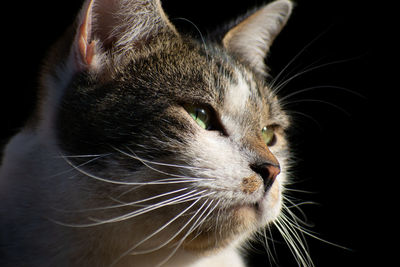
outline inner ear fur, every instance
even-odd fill
[[[267,69],[264,60],[274,40],[284,27],[291,13],[293,7],[292,2],[285,0],[277,0],[261,8],[230,29],[223,38],[222,43],[227,51],[237,56],[241,60],[249,65],[256,71],[266,76]]]

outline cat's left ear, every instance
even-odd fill
[[[230,53],[234,54],[249,65],[256,71],[262,74],[266,75],[266,66],[264,62],[265,58],[274,39],[280,32],[286,23],[291,13],[293,5],[289,0],[277,0],[265,6],[251,15],[227,32],[222,41],[223,45]]]
[[[112,54],[113,58],[123,58],[127,51],[138,48],[142,46],[162,32],[170,32],[172,36],[179,36],[174,26],[170,23],[161,6],[160,0],[86,0],[80,13],[77,19],[77,27],[71,50],[72,61],[77,70],[99,70],[107,59]]]

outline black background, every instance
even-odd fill
[[[275,42],[267,60],[272,76],[277,76],[295,56],[296,58],[281,76],[280,82],[312,67],[311,70],[295,78],[283,88],[282,96],[307,88],[320,87],[293,96],[288,107],[293,113],[292,145],[297,163],[293,170],[293,176],[297,182],[293,187],[312,192],[294,194],[304,201],[313,201],[319,204],[302,206],[308,221],[315,226],[311,228],[319,237],[352,250],[345,250],[308,237],[307,242],[316,266],[387,266],[391,255],[389,247],[396,243],[395,239],[396,211],[389,208],[393,201],[388,198],[396,194],[389,189],[395,187],[396,175],[388,172],[392,160],[398,158],[392,135],[395,124],[396,105],[389,104],[396,96],[397,84],[389,82],[398,66],[394,58],[396,53],[391,48],[397,31],[390,14],[394,8],[386,2],[332,0],[298,0],[292,16],[287,26]],[[33,1],[4,3],[1,21],[2,85],[0,91],[0,143],[5,143],[9,137],[21,127],[33,108],[39,68],[46,51],[71,23],[81,5],[81,1]],[[245,12],[253,7],[262,5],[264,1],[243,1],[213,0],[191,1],[165,0],[163,4],[172,21],[196,33],[193,25],[174,18],[183,17],[189,19],[204,33],[208,30]],[[297,266],[287,249],[279,243],[275,245],[277,266]],[[251,257],[254,266],[265,266],[268,262],[264,254],[255,252]]]

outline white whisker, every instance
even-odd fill
[[[344,87],[331,85],[323,85],[319,86],[314,86],[298,90],[282,97],[278,100],[281,104],[283,103],[288,99],[299,94],[315,90],[320,89],[334,89],[344,91],[348,93],[350,93],[362,98],[366,98],[364,96],[354,91]]]
[[[347,250],[352,251],[352,249],[334,243],[323,239],[317,236],[316,237],[316,233],[308,229],[306,229],[297,223],[299,222],[299,221],[307,226],[307,224],[306,224],[301,220],[293,213],[289,210],[287,208],[287,212],[288,211],[290,216],[294,219],[293,220],[286,216],[284,216],[283,220],[284,220],[293,227],[302,233],[311,237],[324,243],[343,249]]]
[[[133,250],[135,249],[148,240],[163,230],[189,210],[196,204],[200,201],[201,198],[199,198],[196,200],[190,205],[177,215],[161,227],[141,241],[121,255],[109,266],[113,266],[120,260],[124,257],[128,255],[142,254],[147,253],[158,250],[170,242],[170,240],[154,249],[148,252],[145,251],[141,252],[134,252]],[[197,212],[181,229],[177,234],[179,234],[186,226],[195,216],[196,216]],[[201,206],[199,210],[202,208]]]
[[[58,211],[67,212],[86,212],[103,210],[120,208],[125,207],[131,206],[135,206],[138,204],[152,200],[180,192],[189,189],[186,187],[180,189],[164,193],[158,195],[143,199],[131,202],[123,202],[113,198],[110,199],[114,201],[120,203],[120,204],[113,205],[102,207],[85,209],[73,210],[74,211],[64,210],[59,210],[58,208]]]
[[[129,153],[114,147],[112,148],[114,149],[120,153],[130,158],[140,161],[143,165],[156,172],[159,173],[176,178],[182,178],[200,180],[215,180],[215,179],[207,177],[190,177],[183,175],[175,174],[166,172],[155,168],[149,165],[154,165],[184,169],[199,170],[203,170],[206,168],[195,167],[183,165],[171,164],[164,163],[147,160],[139,157],[128,147],[125,148],[131,153]]]
[[[272,234],[271,227],[267,227],[269,234],[267,237],[266,229],[264,227],[264,234],[266,250],[267,252],[269,261],[274,263],[278,262],[275,259],[274,255],[277,255],[275,244],[275,241]],[[271,240],[272,251],[269,245],[269,240]]]
[[[60,155],[59,157],[65,160],[68,164],[72,166],[73,168],[70,169],[50,176],[50,177],[54,177],[58,176],[71,172],[75,169],[75,167],[79,168],[89,164],[101,158],[107,157],[107,156],[111,155],[109,152],[108,154],[92,155],[78,155],[72,156]],[[95,157],[77,166],[73,166],[69,160],[66,159],[69,158],[92,158],[90,157]]]
[[[302,241],[299,237],[282,219],[279,219],[273,222],[275,226],[281,234],[299,265],[300,266],[309,267],[313,267],[314,265]]]
[[[76,166],[70,161],[67,159],[65,159],[67,163],[71,165],[74,169],[87,176],[96,180],[108,183],[119,185],[155,185],[166,184],[185,183],[189,183],[197,181],[204,179],[209,179],[207,178],[202,178],[182,177],[178,177],[162,179],[154,181],[148,182],[131,182],[112,180],[94,175]]]
[[[146,160],[137,156],[133,151],[128,148],[127,149],[131,152],[129,153],[128,153],[117,148],[113,147],[115,150],[128,157],[139,161],[145,166],[152,170],[162,174],[170,176],[174,176],[181,177],[180,175],[168,173],[155,168],[149,165],[150,164],[162,166],[185,168],[193,169],[194,167],[185,166],[181,166],[172,164],[169,164],[157,162]]]
[[[321,64],[316,66],[311,67],[307,67],[306,69],[295,74],[290,77],[291,78],[286,79],[277,85],[273,88],[272,88],[275,94],[278,94],[281,89],[293,80],[297,78],[315,70],[319,69],[333,65],[347,62],[352,59],[345,59],[343,60],[338,60],[326,63]]]
[[[197,210],[186,223],[182,226],[180,230],[176,232],[176,233],[167,240],[161,244],[154,248],[148,250],[136,251],[132,252],[131,255],[135,255],[142,254],[150,253],[160,249],[165,246],[176,238],[190,223],[202,210],[207,203],[208,201],[207,199]],[[212,201],[211,202],[203,212],[211,205]]]
[[[317,236],[315,232],[305,228],[306,227],[314,226],[308,222],[305,213],[300,209],[300,205],[307,204],[316,204],[316,203],[308,201],[297,203],[291,200],[289,196],[285,195],[283,197],[285,202],[291,205],[289,206],[285,203],[283,204],[281,213],[277,220],[273,222],[276,228],[280,233],[287,244],[295,259],[299,266],[306,267],[313,267],[314,264],[310,256],[305,238],[305,234],[306,235],[330,245],[344,249],[351,250],[351,249],[345,247],[325,240]],[[301,215],[305,219],[301,219],[290,209],[296,209]]]
[[[315,192],[309,191],[299,189],[287,188],[286,186],[285,191],[289,191],[301,193],[311,194],[315,194]]]
[[[90,227],[127,220],[144,214],[157,209],[162,208],[166,206],[178,204],[197,199],[197,198],[202,197],[201,194],[208,190],[203,190],[199,192],[197,190],[193,190],[186,193],[151,205],[145,207],[126,214],[109,219],[102,220],[90,217],[89,219],[95,222],[92,223],[80,224],[66,223],[62,222],[49,218],[53,222],[63,226],[72,227],[77,227],[81,228]]]
[[[217,206],[218,203],[210,210],[206,216],[202,218],[202,217],[207,210],[211,205],[213,201],[210,202],[210,203],[198,217],[191,227],[187,232],[182,238],[180,242],[176,245],[175,249],[169,254],[167,258],[166,258],[156,266],[159,267],[166,263],[176,252],[180,247],[183,243],[186,238],[199,226],[200,226],[209,215]],[[199,220],[201,220],[200,222],[199,224]]]
[[[221,202],[221,201],[220,199],[208,213],[207,213],[199,224],[199,226],[204,223],[207,218],[208,218],[211,213],[212,212],[216,209],[214,208],[217,208]],[[187,242],[189,242],[193,240],[198,237],[201,233],[201,230],[199,233],[195,235],[192,239]]]
[[[271,83],[271,85],[272,89],[275,85],[275,84],[279,79],[285,72],[308,48],[312,45],[325,34],[328,32],[329,28],[319,34],[301,49],[285,66],[278,74],[273,80]]]
[[[336,109],[342,112],[347,116],[351,116],[350,113],[343,108],[337,105],[323,100],[317,99],[300,99],[298,100],[294,100],[285,104],[285,105],[297,103],[308,102],[312,102],[325,104],[335,108]]]
[[[306,215],[300,207],[300,205],[305,204],[316,204],[318,203],[308,201],[308,202],[295,203],[292,201],[286,196],[284,196],[284,200],[290,204],[291,204],[291,206],[287,206],[286,203],[283,207],[284,211],[286,211],[293,219],[296,223],[300,222],[302,224],[306,226],[310,227],[314,226],[309,223],[307,223],[307,217]],[[299,218],[296,214],[289,209],[294,208],[301,214],[301,215],[304,219],[304,220]]]
[[[119,216],[115,218],[107,220],[101,220],[91,219],[101,224],[110,223],[127,220],[160,208],[170,205],[172,205],[188,201],[188,199],[192,199],[193,197],[201,194],[207,190],[205,190],[198,192],[196,191],[198,190],[192,190],[192,191],[160,202],[155,204],[150,205],[121,216]]]

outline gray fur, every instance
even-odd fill
[[[233,41],[203,43],[178,33],[162,11],[159,1],[86,1],[74,29],[65,39],[71,42],[68,50],[62,41],[54,49],[42,75],[41,101],[38,111],[26,127],[10,141],[6,149],[3,165],[0,171],[0,226],[1,266],[155,266],[223,266],[244,266],[237,250],[251,235],[276,219],[280,213],[283,189],[286,182],[289,154],[284,132],[289,128],[289,119],[258,69],[239,52],[230,50]],[[210,130],[201,129],[185,110],[185,104],[206,107],[212,112],[214,128]],[[267,165],[280,166],[280,174],[270,188],[264,188],[262,180],[267,178],[253,167]],[[265,125],[274,129],[277,141],[273,146],[267,147],[262,138],[261,130]],[[83,34],[79,30],[82,24],[87,25],[86,48],[93,44],[94,50],[84,50],[78,43]],[[276,6],[285,5],[290,11],[290,2],[281,0],[272,4],[271,12],[278,12]],[[237,27],[226,35],[243,35]],[[265,54],[272,42],[272,36],[264,44]],[[270,23],[275,14],[268,13],[267,19]],[[88,13],[91,17],[85,22]]]

